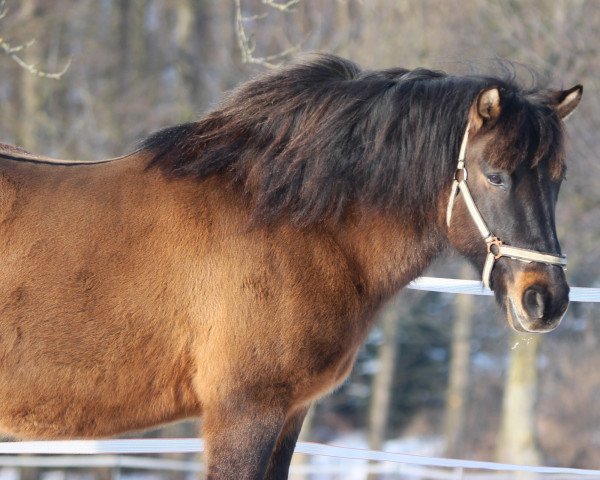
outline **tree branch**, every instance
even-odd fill
[[[277,9],[281,11],[290,11],[298,4],[300,0],[290,0],[284,3],[279,3],[274,0],[262,0],[262,3]]]
[[[279,53],[267,56],[258,57],[254,55],[256,46],[253,38],[246,33],[244,22],[250,20],[256,20],[264,18],[267,14],[244,17],[241,10],[241,0],[235,0],[235,13],[236,35],[238,43],[242,56],[242,62],[247,63],[256,64],[264,66],[268,68],[276,68],[280,66],[285,58],[299,50],[299,45],[293,46]],[[278,3],[273,0],[263,0],[263,3],[281,11],[290,11],[293,6],[297,4],[300,0],[291,0],[284,4]]]
[[[13,46],[1,36],[0,38],[0,48],[4,53],[21,67],[36,76],[44,78],[55,79],[57,80],[61,78],[70,66],[72,60],[69,58],[63,68],[58,72],[51,73],[38,69],[36,65],[25,61],[18,53],[23,51],[35,43],[35,38],[24,44]],[[8,10],[6,6],[6,0],[0,0],[0,20],[4,18],[7,14]]]

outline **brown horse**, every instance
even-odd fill
[[[555,327],[566,310],[568,295],[554,223],[554,206],[564,170],[562,121],[580,102],[581,86],[565,91],[524,91],[511,81],[485,77],[457,77],[426,70],[361,71],[356,65],[334,56],[322,56],[253,79],[230,94],[225,102],[198,122],[167,129],[150,137],[132,154],[105,162],[62,161],[32,155],[14,147],[2,146],[0,157],[0,432],[19,438],[103,437],[202,414],[209,479],[284,479],[308,405],[344,380],[380,306],[421,272],[450,244],[481,269],[489,253],[496,257],[489,280],[514,329],[543,332]],[[500,242],[483,240],[462,188],[453,203],[451,223],[445,218],[459,157],[466,155],[469,190],[480,216],[505,245],[547,253],[534,261],[499,254]]]

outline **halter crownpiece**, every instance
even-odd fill
[[[547,253],[506,245],[497,237],[491,233],[473,199],[467,184],[467,170],[465,165],[466,153],[470,123],[468,122],[462,141],[459,154],[457,167],[452,184],[446,215],[446,223],[449,228],[456,198],[460,191],[463,195],[463,199],[472,218],[486,244],[487,254],[482,274],[482,282],[489,290],[491,273],[496,260],[502,257],[506,257],[528,263],[534,262],[560,266],[565,269],[567,262],[566,256]]]

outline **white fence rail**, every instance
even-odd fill
[[[489,296],[494,295],[492,291],[484,287],[482,282],[471,280],[462,280],[445,278],[427,277],[420,277],[409,284],[406,288],[413,289],[445,293],[460,294],[483,295]],[[600,302],[600,288],[575,287],[571,287],[569,298],[575,302],[590,302],[595,303]]]
[[[203,451],[204,445],[202,439],[126,439],[128,440],[9,442],[0,443],[0,466],[60,468],[108,468],[196,472],[202,471],[202,466],[198,462],[176,460],[130,457],[134,454],[198,453]],[[453,480],[477,480],[509,478],[512,473],[542,474],[546,479],[579,480],[586,478],[600,479],[600,470],[577,469],[556,467],[530,466],[440,458],[369,450],[303,442],[299,442],[295,453],[313,456],[332,457],[346,461],[362,460],[364,463],[352,467],[355,475],[359,473],[356,469],[369,473],[401,474],[410,478]],[[340,466],[296,465],[292,469],[292,474],[339,474],[348,473],[348,464],[341,461]],[[16,455],[37,455],[37,457],[25,457]],[[68,455],[63,458],[56,455]],[[126,455],[117,457],[113,455]]]
[[[339,467],[334,465],[293,464],[292,475],[317,475],[318,479],[328,474],[339,475],[334,478],[347,478],[348,468],[343,462],[363,462],[353,468],[354,474],[364,470],[365,479],[368,473],[378,473],[388,475],[392,478],[415,479],[466,480],[495,480],[513,478],[514,474],[542,475],[545,480],[576,480],[584,478],[600,479],[600,470],[577,469],[556,467],[530,466],[429,457],[301,442],[297,444],[296,453],[316,457],[335,457],[342,462]],[[160,458],[140,458],[131,455],[152,454],[194,453],[203,451],[204,444],[201,439],[129,439],[125,440],[78,441],[0,442],[0,467],[89,468],[100,468],[167,471],[202,472],[202,465],[194,461],[184,461]],[[482,283],[477,281],[427,277],[422,277],[409,284],[407,288],[457,294],[494,295],[491,291],[483,287]],[[571,301],[590,302],[600,302],[600,289],[573,287],[570,294]]]

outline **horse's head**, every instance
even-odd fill
[[[563,269],[567,261],[561,254],[555,227],[555,207],[561,182],[564,175],[562,120],[574,110],[581,98],[582,86],[563,91],[529,94],[501,87],[491,87],[480,92],[470,109],[468,125],[459,157],[456,177],[450,193],[446,219],[449,239],[453,245],[483,272],[483,279],[494,291],[498,301],[505,311],[509,323],[515,330],[529,332],[547,332],[557,327],[567,309],[569,289]]]

